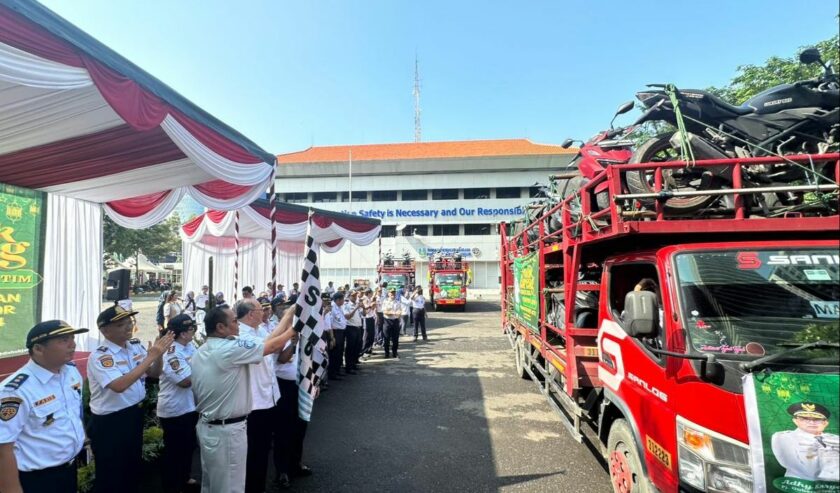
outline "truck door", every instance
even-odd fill
[[[650,347],[664,349],[666,338],[660,288],[663,284],[664,277],[660,276],[653,257],[648,261],[640,261],[637,257],[630,261],[609,263],[604,273],[604,285],[608,286],[608,292],[602,303],[602,321],[599,339],[599,348],[602,354],[602,366],[612,366],[612,374],[602,379],[605,386],[615,393],[624,406],[624,411],[633,415],[626,416],[636,437],[636,444],[643,456],[648,476],[657,484],[667,484],[673,482],[677,456],[667,451],[673,450],[675,417],[668,402],[671,386],[667,380],[665,368],[665,358],[649,351]],[[650,337],[631,337],[625,332],[623,322],[625,297],[629,291],[648,291],[656,293],[659,301],[659,331]]]

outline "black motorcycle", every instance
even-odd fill
[[[799,55],[802,64],[820,63],[824,69],[823,75],[814,79],[779,85],[764,91],[737,107],[704,90],[666,90],[664,85],[651,85],[647,87],[664,89],[639,92],[636,97],[647,110],[635,124],[651,121],[668,123],[677,128],[678,122],[671,96],[676,95],[686,133],[678,132],[650,139],[636,150],[631,162],[638,163],[669,161],[682,159],[680,149],[686,144],[691,146],[695,159],[718,159],[800,154],[822,154],[836,151],[840,145],[840,86],[831,66],[822,61],[817,48],[808,48]],[[710,190],[730,187],[731,167],[710,168],[687,167],[683,169],[663,170],[663,185],[671,191],[686,190]],[[744,167],[744,183],[753,186],[770,186],[817,179],[817,175],[826,175],[824,163],[811,171],[794,164],[756,165]],[[665,203],[666,212],[686,214],[709,206],[715,201],[716,196],[700,195],[670,198]],[[654,191],[652,170],[625,173],[626,184],[631,193],[650,193]],[[759,196],[759,201],[772,201],[774,206],[790,206],[802,201],[802,197],[788,192]],[[647,206],[653,202],[642,200]]]

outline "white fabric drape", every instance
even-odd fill
[[[229,303],[233,300],[234,280],[234,260],[235,254],[232,248],[215,247],[198,243],[183,242],[184,290],[198,291],[201,286],[209,283],[209,273],[208,258],[213,257],[214,261],[213,292],[223,291],[225,298]],[[254,286],[256,294],[265,289],[271,277],[271,257],[270,242],[263,240],[247,240],[254,242],[240,249],[240,287],[247,285]],[[299,282],[303,261],[304,244],[301,242],[299,251],[293,252],[279,250],[277,255],[278,265],[278,282],[288,287],[294,282]]]
[[[85,69],[65,65],[45,59],[0,42],[0,80],[4,80],[15,84],[46,89],[78,89],[92,85],[93,81]]]
[[[119,225],[126,228],[139,229],[148,228],[163,221],[175,208],[183,197],[187,191],[183,188],[171,190],[159,206],[145,214],[137,217],[129,217],[123,216],[116,212],[107,204],[102,204],[103,208],[111,219]]]
[[[339,239],[349,240],[356,245],[362,246],[370,244],[380,236],[381,224],[367,231],[359,232],[355,232],[344,228],[335,222],[331,224],[326,228],[321,228],[314,221],[310,233],[316,242],[322,243]]]
[[[167,115],[163,120],[160,126],[179,148],[197,165],[209,173],[230,183],[241,185],[253,185],[264,182],[272,172],[272,165],[261,166],[252,164],[242,164],[227,159],[217,154],[200,142],[171,115]]]
[[[101,305],[102,273],[102,215],[100,205],[59,195],[47,194],[47,215],[44,254],[42,310],[42,320],[61,319],[75,327],[91,329],[89,333],[77,335],[77,345],[79,351],[91,351],[97,346],[99,338],[96,320]]]

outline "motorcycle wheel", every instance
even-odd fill
[[[679,149],[674,149],[670,142],[670,134],[650,139],[637,149],[630,162],[634,164],[643,163],[675,161],[680,159]],[[663,185],[672,191],[687,190],[698,190],[709,189],[703,183],[709,180],[701,181],[703,169],[699,168],[687,169],[663,169],[662,173]],[[715,196],[692,196],[688,197],[675,197],[667,200],[664,204],[665,212],[681,214],[693,212],[706,207],[715,200]],[[628,189],[632,193],[654,193],[654,174],[653,170],[626,171],[625,178]],[[654,208],[655,199],[638,199],[646,208]],[[713,181],[712,189],[720,186],[715,186]]]

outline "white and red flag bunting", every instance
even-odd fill
[[[301,279],[302,283],[301,295],[297,299],[295,310],[294,329],[300,333],[300,341],[298,345],[298,355],[299,417],[305,421],[310,421],[314,400],[318,394],[319,385],[326,371],[327,365],[327,345],[323,338],[324,328],[323,322],[320,277],[318,262],[318,253],[320,249],[320,244],[315,242],[311,236],[307,236],[307,250]]]

